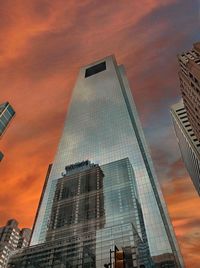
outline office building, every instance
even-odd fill
[[[200,141],[200,42],[193,44],[193,49],[184,53],[183,53],[178,56],[179,62],[179,70],[180,86],[184,105],[186,109],[187,115],[192,128],[197,139]]]
[[[7,262],[9,257],[15,249],[22,248],[28,245],[29,241],[30,243],[30,238],[31,230],[27,228],[25,229],[20,230],[18,226],[18,222],[14,219],[10,219],[5,226],[1,227],[0,228],[0,267],[2,268],[7,267]],[[22,239],[24,241],[21,243]]]
[[[124,262],[127,268],[152,267],[153,262],[150,256],[142,214],[138,198],[134,173],[128,157],[111,163],[100,166],[92,163],[88,160],[65,167],[65,172],[62,177],[58,179],[49,222],[45,242],[19,251],[10,258],[8,267],[12,268],[51,267],[94,267],[99,268],[103,267],[110,262],[110,249],[118,248],[123,250],[124,254]],[[174,258],[172,254],[166,259],[168,264],[174,265]],[[112,253],[112,261],[114,263],[114,257]],[[167,264],[162,260],[162,265]]]
[[[172,106],[171,111],[175,132],[177,137],[178,143],[183,161],[189,174],[196,189],[198,194],[200,195],[200,143],[196,136],[190,123],[187,114],[186,109],[182,101],[180,101],[180,102]]]
[[[45,241],[46,234],[50,217],[53,201],[52,197],[55,193],[57,181],[63,171],[63,167],[89,158],[93,163],[97,163],[101,166],[114,161],[128,157],[134,170],[138,189],[138,193],[144,217],[145,227],[149,244],[150,253],[153,258],[167,254],[173,254],[177,262],[177,267],[183,267],[182,259],[179,250],[163,197],[154,170],[151,158],[137,113],[123,66],[118,66],[114,56],[109,56],[97,62],[81,68],[74,90],[60,143],[54,160],[37,214],[31,241],[31,246]]]
[[[15,114],[15,112],[12,107],[8,102],[6,102],[0,105],[0,139],[6,130],[10,122]],[[2,160],[4,156],[2,152],[0,150],[0,161]]]

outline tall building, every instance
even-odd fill
[[[180,102],[172,106],[171,111],[174,127],[182,157],[188,172],[199,195],[200,195],[200,143],[196,136],[190,123],[187,114],[186,109],[182,101],[180,101]]]
[[[57,180],[56,189],[52,207],[51,215],[44,243],[21,250],[11,257],[9,261],[9,267],[15,268],[46,267],[94,267],[99,268],[103,267],[110,262],[110,249],[119,248],[123,250],[124,254],[124,262],[127,268],[152,267],[153,262],[150,256],[142,214],[138,198],[134,172],[132,167],[128,158],[116,161],[100,166],[92,163],[88,160],[65,167],[65,172],[62,177]],[[162,260],[162,264],[170,264],[172,265],[167,267],[174,267],[174,258],[172,254],[167,256]],[[114,262],[114,256],[112,256],[112,262]]]
[[[8,126],[11,120],[15,114],[15,112],[12,107],[8,102],[6,102],[0,105],[0,138],[1,138]],[[1,161],[3,157],[3,153],[1,151],[0,153],[0,161]]]
[[[114,161],[128,157],[134,170],[138,189],[139,198],[144,217],[144,221],[151,257],[158,260],[167,254],[173,254],[177,262],[177,267],[183,267],[182,257],[181,257],[172,226],[168,216],[166,207],[154,170],[153,165],[137,113],[123,66],[118,66],[114,56],[109,56],[97,62],[81,68],[73,93],[71,103],[65,123],[63,133],[46,185],[39,207],[31,241],[31,246],[44,242],[49,224],[53,200],[52,196],[55,194],[57,181],[63,171],[63,167],[72,163],[80,162],[85,159],[90,159],[92,162],[97,163],[101,166]]]
[[[25,229],[20,230],[18,226],[18,222],[14,219],[10,219],[5,226],[0,227],[0,267],[2,268],[7,267],[7,262],[10,255],[14,250],[28,246],[29,241],[30,243],[30,238],[31,230],[27,228]]]
[[[188,119],[195,134],[197,139],[200,141],[200,42],[193,44],[193,49],[182,54],[178,56],[179,62],[179,70],[180,86],[183,100],[186,110],[188,118]]]

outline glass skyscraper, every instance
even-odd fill
[[[166,207],[154,170],[152,162],[140,123],[123,66],[118,66],[114,56],[109,56],[97,62],[81,68],[74,90],[66,120],[62,137],[43,193],[34,227],[31,243],[33,245],[44,242],[49,224],[53,201],[53,198],[56,188],[57,181],[63,171],[63,167],[87,159],[101,166],[120,159],[128,158],[134,170],[138,191],[139,199],[143,213],[146,232],[151,256],[156,260],[167,254],[174,254],[179,267],[183,267],[182,257],[181,257],[172,226],[167,213]]]

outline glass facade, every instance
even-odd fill
[[[8,125],[12,118],[15,114],[15,112],[12,107],[8,102],[1,104],[0,107],[0,137],[2,136]]]
[[[4,156],[2,152],[0,150],[0,162],[2,160]]]
[[[163,197],[154,170],[152,162],[140,123],[123,66],[118,66],[113,55],[92,64],[81,68],[74,90],[63,132],[57,152],[40,205],[35,224],[31,244],[33,245],[44,242],[50,217],[52,206],[57,180],[59,178],[64,166],[89,158],[93,162],[101,165],[124,158],[129,158],[130,162],[134,169],[138,191],[139,198],[144,217],[144,221],[150,250],[151,256],[155,258],[173,253],[177,260],[179,267],[183,267],[182,259],[177,245],[172,226],[169,219]],[[94,72],[91,76],[86,76],[86,70],[105,61],[105,67],[102,71]]]
[[[9,124],[11,120],[15,114],[15,112],[12,107],[8,102],[6,102],[0,105],[0,138],[1,138]],[[2,152],[0,150],[0,161],[2,160],[4,156]]]
[[[34,246],[19,252],[10,259],[9,266],[14,268],[18,267],[22,268],[41,267],[67,267],[74,268],[83,267],[88,268],[93,267],[100,268],[110,262],[110,249],[114,250],[115,246],[124,251],[126,268],[143,267],[154,267],[153,262],[150,256],[140,205],[137,196],[137,192],[134,173],[128,157],[105,165],[101,166],[88,162],[80,172],[75,167],[75,173],[66,172],[64,176],[58,180],[54,197],[51,215],[46,237],[46,242],[42,244]],[[114,254],[112,254],[112,262],[114,262]],[[173,257],[170,263],[174,264]],[[174,266],[164,266],[166,267],[175,267]]]

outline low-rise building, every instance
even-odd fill
[[[18,222],[14,219],[10,219],[5,226],[0,227],[0,268],[3,268],[7,266],[8,259],[11,253],[15,251],[17,249],[26,247],[29,243],[31,232],[31,230],[27,228],[21,229],[18,226]]]

